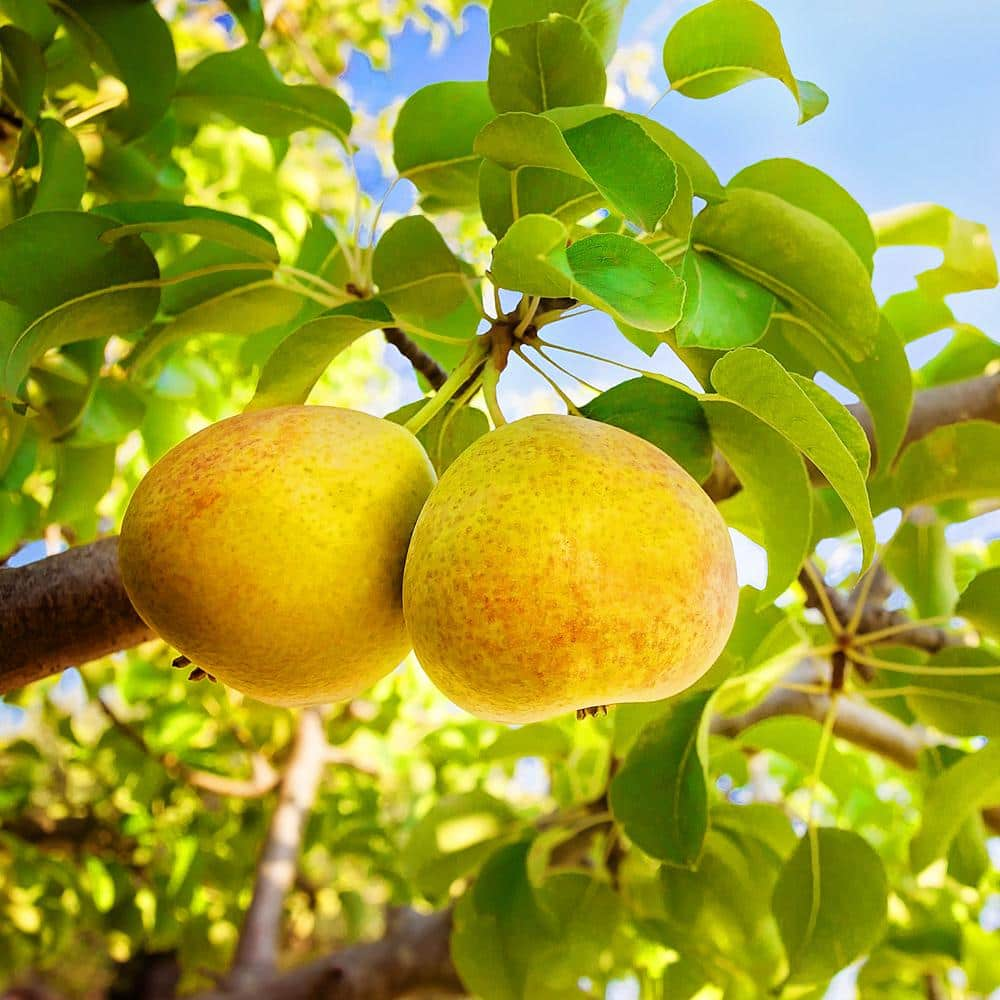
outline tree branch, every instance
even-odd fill
[[[433,388],[439,389],[447,379],[448,373],[437,361],[424,351],[401,330],[396,327],[388,327],[383,329],[384,338],[390,344],[411,364],[415,371],[421,374]]]
[[[98,703],[105,714],[119,731],[146,754],[162,765],[167,772],[197,789],[218,795],[245,799],[262,797],[272,790],[278,783],[280,775],[263,755],[256,753],[250,754],[251,775],[249,779],[232,778],[206,771],[189,768],[172,753],[159,755],[150,747],[141,732],[117,715],[103,697],[98,697]]]
[[[286,895],[293,885],[297,869],[297,861],[306,823],[314,802],[327,757],[327,744],[320,710],[306,707],[300,714],[292,751],[281,779],[279,801],[272,818],[258,864],[252,899],[245,917],[227,984],[231,992],[253,987],[255,996],[268,995],[259,992],[259,980],[272,976],[277,965],[279,937]]]
[[[117,565],[117,539],[109,538],[15,569],[0,569],[0,695],[64,669],[146,641],[154,637],[132,609],[121,583]],[[975,418],[1000,421],[1000,375],[985,376],[917,393],[907,437],[910,441],[934,428],[962,419]],[[740,486],[728,465],[719,462],[704,488],[716,502],[734,494]],[[893,612],[881,612],[864,620],[866,632],[895,621]],[[853,410],[864,427],[871,422],[862,408],[855,406]],[[405,351],[422,352],[400,332]],[[439,377],[432,368],[428,379]],[[918,632],[921,640],[931,638]]]

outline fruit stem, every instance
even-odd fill
[[[490,354],[491,344],[489,334],[477,337],[472,341],[465,355],[440,388],[404,425],[412,433],[416,434],[432,420],[459,391],[467,387],[470,381],[479,377]]]
[[[494,364],[486,364],[483,370],[482,381],[483,396],[486,406],[496,428],[504,426],[507,422],[498,401],[497,388],[500,373]]]

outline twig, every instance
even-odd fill
[[[279,774],[261,754],[254,753],[250,757],[252,776],[248,779],[231,778],[205,771],[188,767],[174,753],[158,754],[149,745],[140,731],[118,716],[103,697],[98,697],[98,703],[103,712],[121,733],[148,756],[160,763],[168,773],[197,789],[217,795],[238,798],[259,798],[271,791],[278,784]]]
[[[434,389],[439,389],[447,379],[448,373],[438,362],[425,352],[401,330],[396,327],[388,327],[383,329],[384,338],[390,344],[411,364],[415,371],[421,374]]]

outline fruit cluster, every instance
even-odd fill
[[[231,417],[185,440],[160,460],[137,487],[123,522],[119,551],[123,582],[138,613],[162,638],[207,672],[249,696],[274,704],[301,705],[349,699],[392,670],[412,648],[430,678],[451,701],[481,718],[518,723],[614,703],[658,700],[688,687],[712,665],[731,631],[737,600],[735,561],[726,525],[698,484],[665,453],[623,429],[577,417],[548,415],[523,418],[478,439],[439,479],[418,440],[402,426],[358,412],[324,406],[289,406]]]

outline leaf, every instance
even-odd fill
[[[439,798],[413,828],[401,852],[400,859],[407,876],[419,892],[433,898],[443,896],[455,880],[476,871],[481,863],[505,840],[511,839],[517,835],[516,815],[506,803],[480,790]]]
[[[40,174],[31,208],[32,213],[52,211],[73,211],[79,208],[86,186],[86,166],[83,152],[74,134],[60,122],[52,118],[42,118],[38,130],[38,140],[40,159]]]
[[[986,647],[974,648],[959,646],[942,649],[927,660],[927,664],[944,672],[948,666],[956,668],[956,676],[950,676],[945,672],[930,676],[910,675],[906,703],[919,720],[944,732],[966,737],[985,736],[1000,741],[1000,675],[995,672],[1000,663],[1000,656]],[[983,668],[985,676],[976,677],[975,668]]]
[[[838,971],[871,949],[886,931],[888,888],[884,867],[878,855],[862,837],[852,831],[813,827],[802,839],[783,867],[774,890],[772,907],[788,957],[790,983],[824,983]]]
[[[571,150],[557,124],[545,116],[517,111],[501,114],[487,123],[474,139],[474,150],[478,155],[489,159],[508,170],[530,167],[537,167],[558,170],[584,180],[589,180],[589,176]]]
[[[247,409],[252,410],[295,403],[304,403],[315,384],[334,358],[360,337],[371,330],[392,324],[393,318],[383,303],[376,299],[347,304],[331,310],[288,334],[277,346],[262,369],[254,395]]]
[[[723,350],[749,345],[763,337],[777,304],[775,297],[759,284],[746,278],[710,257],[691,250],[685,255],[681,271],[687,289],[682,317],[675,330],[678,345]]]
[[[707,708],[713,692],[707,692],[675,702],[671,711],[653,721],[643,729],[611,784],[609,799],[613,815],[631,841],[651,856],[673,865],[692,867],[697,864],[708,827],[708,804],[705,765],[707,758]]]
[[[481,164],[478,186],[480,208],[484,222],[497,239],[503,237],[517,218],[538,214],[551,216],[566,224],[575,223],[601,206],[604,199],[590,182],[561,171],[544,168],[525,167],[515,171],[506,170],[489,160]]]
[[[129,359],[131,369],[138,370],[171,345],[200,334],[215,333],[245,336],[279,326],[295,317],[301,306],[301,295],[294,290],[278,285],[271,278],[239,285],[197,303],[171,319],[153,328],[136,347]]]
[[[2,90],[2,98],[23,121],[16,154],[8,172],[12,173],[24,162],[29,146],[28,140],[38,119],[45,90],[46,72],[44,56],[35,39],[27,32],[12,24],[0,25],[0,63]]]
[[[876,513],[894,506],[907,508],[917,504],[933,504],[949,499],[988,499],[1000,496],[1000,462],[993,459],[1000,454],[1000,424],[977,420],[941,426],[907,447],[902,453],[892,475],[873,483],[871,504]]]
[[[853,454],[815,403],[773,357],[756,348],[749,347],[730,352],[718,361],[712,371],[712,382],[721,396],[737,404],[768,424],[799,449],[819,469],[847,506],[861,537],[865,567],[870,563],[875,545],[874,529],[864,477]]]
[[[712,440],[704,412],[697,398],[688,392],[653,378],[637,377],[615,386],[591,400],[580,409],[589,418],[622,428],[652,443],[674,459],[698,482],[705,480],[712,469]]]
[[[871,458],[870,445],[862,427],[846,407],[827,391],[813,381],[795,373],[791,373],[793,379],[832,427],[853,458],[862,476],[867,477],[870,467]]]
[[[983,806],[990,805],[1000,797],[1000,742],[991,742],[980,750],[968,755],[932,780],[925,791],[921,825],[910,844],[910,857],[912,870],[918,874],[937,859],[944,856],[955,835],[968,817]]]
[[[640,125],[620,115],[612,114],[598,117],[565,131],[563,137],[573,155],[612,208],[650,232],[655,229],[672,204],[677,191],[677,170],[673,161],[650,137]]]
[[[455,407],[449,404],[417,432],[417,436],[434,465],[439,477],[467,447],[480,437],[489,432],[489,423],[485,414],[477,408],[470,406]],[[418,400],[386,415],[385,419],[403,424],[425,405],[426,400]]]
[[[558,220],[542,215],[530,215],[517,220],[494,249],[491,273],[501,286],[536,295],[574,297],[640,329],[659,330],[671,328],[679,317],[683,301],[683,281],[647,248],[628,237],[615,234],[599,234],[586,237],[566,247],[567,230]]]
[[[985,372],[1000,369],[1000,343],[987,336],[980,330],[967,324],[952,324],[954,334],[944,349],[913,374],[918,385],[925,388],[960,381],[978,376]]]
[[[794,581],[811,548],[812,526],[812,509],[808,474],[798,450],[781,432],[750,412],[732,403],[707,399],[704,406],[714,444],[723,453],[741,482],[759,522],[768,565],[767,585],[760,594],[757,606],[762,607],[782,594]]]
[[[226,0],[226,5],[236,17],[243,29],[249,42],[258,43],[266,25],[264,14],[260,0]]]
[[[509,28],[544,19],[550,13],[561,14],[580,22],[596,43],[606,63],[614,53],[625,4],[624,0],[550,0],[495,0],[490,6],[489,19],[490,36],[499,34]]]
[[[672,89],[692,98],[703,99],[715,96],[755,79],[770,77],[782,81],[799,105],[799,125],[824,111],[828,98],[815,84],[794,79],[782,45],[778,26],[767,10],[750,0],[710,0],[677,20],[667,38],[663,52],[663,63]]]
[[[393,158],[400,177],[410,180],[425,199],[433,199],[442,208],[466,208],[476,204],[478,196],[478,179],[481,157],[473,149],[478,132],[495,116],[485,81],[437,83],[421,88],[409,96],[401,107],[393,133]],[[442,115],[441,108],[447,108],[447,114]]]
[[[593,38],[579,22],[559,14],[552,14],[544,19],[506,29],[492,37],[488,76],[488,89],[491,102],[498,113],[513,111],[542,112],[554,107],[603,103],[607,84],[602,56]]]
[[[372,260],[372,276],[379,290],[379,296],[392,313],[402,319],[413,319],[419,326],[421,320],[449,314],[470,297],[469,279],[461,262],[455,257],[434,225],[421,215],[399,219],[382,236],[376,245]]]
[[[92,900],[98,913],[108,913],[114,905],[116,894],[114,881],[108,869],[100,859],[93,855],[89,855],[83,860]]]
[[[128,91],[128,105],[111,112],[108,122],[126,138],[133,138],[149,131],[164,115],[174,94],[177,71],[176,58],[170,30],[152,3],[117,0],[59,0],[54,7],[69,29],[85,46],[99,65],[124,83]]]
[[[747,188],[772,194],[792,205],[812,214],[825,221],[840,233],[856,252],[870,274],[873,268],[876,239],[866,212],[848,192],[825,173],[810,165],[794,159],[779,158],[760,161],[739,171],[728,183],[727,190]]]
[[[692,236],[694,248],[716,255],[731,267],[767,288],[789,304],[793,312],[831,349],[859,361],[872,353],[878,332],[879,315],[866,268],[851,245],[825,221],[769,193],[743,188],[734,188],[725,202],[707,207],[695,218]]]
[[[0,0],[0,10],[15,24],[30,34],[42,49],[49,47],[60,24],[44,0]]]
[[[517,728],[502,730],[496,739],[483,750],[480,758],[485,761],[500,761],[512,758],[537,757],[559,759],[568,756],[572,748],[572,740],[563,728],[553,722],[529,723]]]
[[[114,473],[116,446],[112,444],[93,448],[59,447],[56,468],[56,478],[51,499],[46,514],[49,523],[65,524],[73,527],[84,526],[79,532],[84,535],[92,534],[96,527],[96,506],[111,486]]]
[[[200,61],[179,81],[175,101],[182,112],[200,119],[217,114],[225,116],[236,124],[263,135],[285,137],[303,129],[316,128],[330,132],[345,140],[352,127],[352,114],[346,102],[333,90],[315,85],[287,85],[277,77],[265,54],[256,45],[248,44],[237,49],[213,54]]]
[[[969,621],[977,630],[1000,640],[1000,567],[992,567],[981,572],[973,578],[962,593],[955,610],[957,614]]]
[[[169,232],[195,235],[227,246],[256,258],[277,264],[279,258],[273,235],[261,225],[248,218],[212,209],[170,202],[145,201],[102,204],[94,212],[121,224],[103,234],[102,239],[107,242],[132,234]]]
[[[883,315],[898,333],[906,344],[932,333],[950,327],[955,321],[954,315],[943,299],[928,294],[918,287],[890,296],[881,307]]]
[[[927,203],[902,206],[893,210],[874,214],[871,218],[879,246],[916,245],[942,249],[943,261],[941,265],[918,274],[916,278],[918,287],[927,297],[936,298],[958,292],[996,287],[998,280],[997,265],[986,226],[959,217],[944,207]]]
[[[945,538],[944,524],[931,510],[917,510],[899,526],[890,543],[883,552],[883,560],[887,570],[906,591],[913,602],[917,618],[929,618],[949,614],[954,607],[958,594],[954,577],[954,562],[951,550]]]
[[[136,389],[122,380],[106,377],[98,379],[77,426],[65,439],[66,443],[75,447],[93,448],[102,445],[116,445],[141,424],[145,413],[145,402]]]
[[[810,376],[821,370],[859,396],[871,415],[879,474],[889,469],[903,439],[909,422],[913,396],[913,381],[907,357],[901,340],[889,323],[883,318],[880,323],[872,354],[858,363],[813,335],[812,331],[787,316],[773,322],[760,346],[774,354],[789,368],[794,364]]]
[[[15,334],[4,364],[0,392],[14,397],[31,364],[48,349],[75,341],[129,334],[147,325],[154,315],[159,299],[156,262],[148,248],[136,237],[125,238],[109,246],[99,238],[113,224],[97,216],[70,212],[49,212],[25,216],[0,230],[0,271],[6,279],[0,294],[14,309],[9,318]]]

